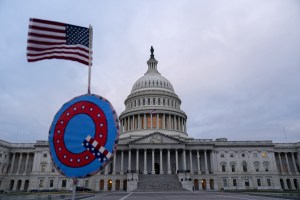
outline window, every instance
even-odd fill
[[[221,158],[224,158],[224,153],[221,153]]]
[[[244,160],[242,164],[243,172],[247,172],[247,164]]]
[[[249,187],[250,183],[249,185],[249,179],[245,179],[245,186],[248,187]]]
[[[146,105],[150,105],[150,98],[148,98],[148,104]]]
[[[267,185],[270,186],[271,186],[271,179],[267,179]]]
[[[259,164],[260,163],[256,162],[254,164],[255,171],[258,172],[259,172]]]
[[[145,105],[145,99],[143,99],[143,105]]]
[[[243,152],[242,157],[245,157],[245,154]]]
[[[66,187],[66,180],[62,180],[61,187],[64,188]]]
[[[40,179],[39,182],[39,187],[43,187],[44,183],[44,179]]]
[[[221,165],[222,169],[222,172],[226,172],[226,168],[225,164],[223,164]]]
[[[44,153],[43,156],[45,159],[47,157],[47,153]]]
[[[158,98],[158,105],[160,105],[160,98]]]
[[[257,179],[257,184],[260,188],[261,184],[261,179]]]
[[[223,179],[223,187],[227,187],[227,179]]]
[[[88,188],[89,186],[89,180],[85,180],[85,187]]]
[[[41,172],[45,172],[46,170],[46,164],[41,164]]]
[[[230,153],[230,157],[234,157],[234,154],[232,153]]]
[[[52,188],[54,184],[54,180],[50,180],[49,183],[49,187]]]
[[[0,153],[0,157],[2,157],[2,153]]]
[[[265,172],[268,172],[269,170],[269,166],[267,162],[264,162],[263,164]]]
[[[235,165],[231,165],[232,172],[235,172]]]
[[[156,102],[154,97],[153,99],[153,103],[152,101],[153,105],[156,105]]]
[[[165,105],[165,99],[163,99],[163,105]]]
[[[232,179],[233,181],[233,186],[237,186],[237,180],[236,179]]]

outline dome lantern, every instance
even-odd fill
[[[150,51],[151,53],[150,58],[147,62],[148,66],[148,72],[147,70],[146,74],[149,73],[153,72],[156,73],[160,74],[157,70],[157,66],[158,62],[154,57],[154,49],[152,45]]]

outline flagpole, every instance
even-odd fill
[[[89,26],[89,59],[88,74],[88,94],[90,94],[91,90],[90,92],[91,78],[91,73],[92,57],[92,52],[93,54],[92,50],[93,34],[93,28],[90,24]]]

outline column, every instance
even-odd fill
[[[132,130],[135,130],[135,116],[133,114],[132,119]]]
[[[174,115],[174,130],[177,130],[177,117],[178,116]]]
[[[166,129],[165,122],[165,114],[163,114],[162,125],[162,129]]]
[[[27,172],[28,167],[28,163],[30,155],[30,153],[27,153],[26,155],[26,159],[24,173],[22,174],[26,174]]]
[[[130,128],[130,117],[128,115],[127,120],[127,131],[128,131],[132,130]]]
[[[200,161],[199,149],[198,151],[197,149],[197,168],[198,174],[201,174]],[[199,182],[199,184],[200,184],[200,183]]]
[[[13,156],[11,164],[10,173],[11,174],[12,174],[15,160],[15,153],[13,153]]]
[[[121,150],[121,170],[120,174],[123,175],[124,173],[124,169],[123,164],[124,166],[124,152],[125,151]]]
[[[168,174],[171,174],[170,161],[170,149],[168,149]]]
[[[190,173],[193,174],[194,174],[193,168],[192,157],[192,150],[189,151],[190,155]]]
[[[116,158],[117,151],[114,151],[113,162],[113,175],[117,174],[116,173],[116,162],[117,156]]]
[[[292,173],[291,172],[288,159],[287,154],[288,153],[285,153],[285,157],[287,165],[288,171],[288,173]]]
[[[205,173],[208,174],[208,169],[207,156],[207,150],[204,150],[205,162]]]
[[[128,152],[128,171],[132,170],[131,169],[131,149],[129,149]]]
[[[176,149],[175,152],[176,166],[176,175],[178,172],[178,149]]]
[[[282,174],[284,173],[282,163],[280,152],[278,153],[279,157],[280,167],[281,170],[280,170]]]
[[[162,149],[160,149],[160,174],[163,174],[163,162],[162,153]]]
[[[138,130],[141,130],[141,118],[139,113],[138,116]]]
[[[183,170],[186,170],[186,152],[184,148],[183,151]]]
[[[153,115],[152,117],[153,114],[151,112],[150,116],[150,120],[151,124],[150,122],[150,127],[152,130],[153,126]]]
[[[169,113],[169,128],[167,129],[171,130],[171,115]]]
[[[139,149],[137,149],[136,152],[136,169],[138,173],[139,170]]]
[[[159,122],[158,124],[159,119],[159,115],[160,114],[156,113],[156,129],[160,128],[158,126]]]
[[[181,131],[182,130],[181,127],[181,118],[182,117],[178,116],[178,130]]]
[[[210,159],[210,164],[211,170],[210,168],[211,172],[214,172],[215,171],[214,168],[215,165],[214,164],[213,157],[214,159],[213,153],[215,153],[211,150],[209,155]]]
[[[144,127],[141,128],[145,129],[147,128],[147,121],[146,114],[144,114],[144,120],[143,118],[144,122]]]
[[[147,149],[144,149],[144,174],[147,174]]]
[[[108,165],[109,167],[108,163],[105,167],[105,175],[109,174],[108,173]]]
[[[19,174],[20,172],[20,168],[22,160],[23,155],[21,152],[20,155],[18,165],[17,172],[15,173]]]
[[[155,174],[154,161],[155,157],[154,156],[154,149],[152,149],[152,174]]]
[[[294,153],[291,154],[293,162],[294,170],[296,174],[299,174],[297,170],[296,162],[294,157]]]

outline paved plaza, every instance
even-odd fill
[[[124,192],[118,192],[96,193],[97,194],[89,193],[82,193],[76,194],[76,200],[186,200],[211,200],[209,199],[218,200],[252,200],[291,199],[300,199],[299,196],[291,196],[274,193],[256,193],[250,194],[238,193],[206,192],[200,191],[198,192],[130,192],[132,193]],[[71,200],[71,194],[70,193],[66,194],[42,194],[20,195],[1,195],[0,200],[62,200]]]

